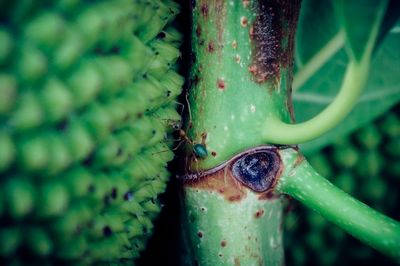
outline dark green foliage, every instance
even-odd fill
[[[169,175],[166,165],[173,157],[169,135],[180,125],[180,116],[176,110],[176,97],[180,94],[183,80],[175,71],[182,36],[171,24],[180,7],[172,1],[145,0],[80,1],[65,0],[61,1],[0,1],[0,252],[0,264],[25,263],[29,262],[38,265],[49,263],[88,264],[127,264],[139,256],[153,230],[153,221],[161,209],[158,196],[164,192]]]
[[[400,139],[400,118],[397,106],[374,122],[356,131],[345,139],[337,140],[335,144],[327,147],[317,154],[310,156],[309,161],[317,171],[343,190],[359,199],[374,208],[398,220],[400,211],[398,204],[399,196],[397,192],[400,174],[398,170],[399,152],[396,146]],[[302,206],[295,204],[293,211],[289,212],[286,218],[286,256],[288,265],[392,265],[394,262],[356,240],[328,222],[318,214]]]

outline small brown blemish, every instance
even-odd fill
[[[279,197],[276,193],[275,194],[273,190],[269,190],[259,196],[259,200],[273,200],[279,198]],[[280,168],[278,176],[282,172],[282,168],[281,170]]]
[[[261,209],[257,211],[254,216],[255,218],[259,218],[263,216],[264,215],[264,211],[265,210]]]
[[[237,201],[238,201],[242,198],[241,197],[240,195],[234,195],[229,197],[228,196],[228,200],[232,202]]]
[[[211,154],[214,158],[217,154],[215,151],[212,151]]]
[[[199,83],[200,79],[198,75],[196,75],[198,74],[194,75],[193,80],[193,84],[196,85]]]
[[[199,37],[201,36],[202,30],[200,25],[197,25],[196,30],[196,36]]]
[[[274,197],[275,196],[273,191],[268,191],[266,194],[266,198],[270,199]]]
[[[218,78],[217,83],[217,87],[222,90],[226,88],[226,86],[225,82],[223,78]]]
[[[203,212],[206,210],[204,209],[206,208],[202,207],[199,209]]]
[[[242,27],[247,27],[248,23],[248,21],[247,17],[242,16],[240,19],[240,23]]]
[[[226,240],[222,240],[220,244],[222,248],[223,247],[226,247],[227,243],[227,241]]]
[[[237,49],[237,42],[238,41],[234,40],[232,42],[232,47],[233,49]]]
[[[219,257],[223,257],[223,254],[221,253],[218,254]]]
[[[240,260],[237,256],[234,260],[234,266],[240,266],[241,265]]]
[[[207,48],[208,52],[212,53],[213,51],[214,53],[214,44],[211,40],[208,44]]]
[[[198,237],[201,238],[203,237],[203,234],[200,230],[197,234]]]
[[[201,5],[201,14],[206,17],[208,16],[209,9],[207,4],[205,3]]]
[[[249,33],[250,39],[253,39],[254,37],[254,28],[252,24],[249,29]]]
[[[255,65],[251,65],[248,69],[251,74],[255,75],[256,74],[258,70],[257,71],[257,66]]]
[[[295,161],[294,166],[293,164],[293,168],[295,168],[299,166],[305,159],[305,157],[301,154],[299,154]]]
[[[250,4],[250,1],[248,0],[243,0],[242,3],[244,8],[248,8]]]

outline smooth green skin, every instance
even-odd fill
[[[238,202],[229,202],[218,193],[187,187],[185,190],[185,201],[186,217],[185,225],[189,230],[189,235],[192,257],[192,262],[197,261],[199,265],[205,266],[228,265],[282,265],[284,257],[281,226],[282,220],[282,204],[279,198],[271,200],[259,200],[258,195],[250,191],[245,198]],[[263,213],[260,217],[256,218],[256,212]]]
[[[379,251],[400,261],[400,223],[376,211],[359,201],[355,199],[329,182],[315,171],[306,160],[299,161],[300,154],[296,151],[283,153],[283,160],[286,164],[285,170],[279,181],[276,189],[280,192],[287,194],[301,202],[319,213],[328,220],[334,223],[349,233],[363,242]]]
[[[291,71],[290,67],[282,67],[279,80],[262,83],[255,82],[248,68],[252,65],[251,59],[252,45],[249,36],[249,30],[255,18],[255,12],[250,7],[245,8],[241,1],[226,1],[197,1],[193,13],[192,49],[196,59],[191,72],[191,80],[198,80],[197,85],[194,81],[189,92],[190,116],[192,127],[187,126],[189,138],[195,143],[203,143],[202,133],[207,133],[205,143],[209,155],[214,151],[216,155],[197,161],[196,165],[191,167],[198,169],[209,169],[232,157],[239,152],[265,143],[262,130],[265,125],[265,116],[270,115],[286,122],[290,121],[290,115],[286,105],[287,93]],[[208,14],[205,18],[201,13],[201,5],[208,3]],[[241,26],[241,18],[247,18],[247,26]],[[224,80],[224,88],[220,89],[218,85],[218,80]],[[214,47],[213,52],[208,52],[210,42]],[[202,34],[195,34],[199,27]],[[281,42],[287,44],[288,40],[284,38]],[[236,56],[240,56],[240,62],[236,62]],[[236,42],[237,48],[233,47],[232,42]],[[222,5],[222,12],[218,2]],[[223,44],[223,49],[219,47]]]
[[[192,51],[195,56],[190,76],[192,85],[189,92],[189,120],[185,128],[192,144],[202,144],[206,146],[208,156],[204,158],[197,158],[190,167],[189,171],[199,171],[212,168],[226,161],[238,153],[249,148],[264,144],[262,129],[268,114],[287,122],[292,120],[288,109],[291,104],[288,92],[290,88],[292,70],[289,64],[285,65],[281,62],[279,78],[274,77],[263,83],[257,83],[248,68],[252,65],[252,42],[250,38],[250,27],[255,20],[256,12],[252,7],[256,1],[252,1],[248,7],[244,6],[242,1],[204,1],[197,1],[193,11]],[[240,201],[230,202],[219,194],[204,190],[184,186],[183,198],[186,215],[185,227],[192,251],[192,262],[197,261],[199,265],[282,265],[284,259],[282,241],[282,203],[280,199],[259,200],[257,194],[249,190],[246,197]],[[284,33],[281,43],[284,50],[289,46],[288,35]],[[265,212],[261,217],[255,218],[257,211]],[[196,151],[191,150],[189,157],[196,155]],[[223,248],[220,242],[226,240],[226,244]],[[202,238],[198,237],[201,230]],[[206,13],[204,5],[208,6]],[[247,18],[247,24],[242,22]]]

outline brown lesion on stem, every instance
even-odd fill
[[[283,164],[279,154],[279,149],[273,146],[260,146],[245,151],[235,156],[231,159],[212,169],[196,173],[188,173],[182,178],[185,187],[189,187],[198,190],[204,190],[221,194],[227,200],[231,202],[239,201],[246,197],[249,192],[255,193],[259,195],[258,200],[271,200],[277,197],[273,191],[279,178],[283,171]]]
[[[282,67],[292,66],[292,61],[294,37],[297,21],[300,3],[298,0],[282,0],[272,1],[261,0],[254,1],[252,7],[256,15],[255,19],[249,29],[249,36],[252,43],[252,61],[249,66],[249,70],[253,77],[253,80],[258,83],[263,83],[267,81],[271,81],[275,84],[280,78],[280,72]]]
[[[189,179],[183,181],[185,186],[203,190],[213,191],[218,193],[222,195],[225,199],[232,202],[239,201],[244,198],[247,194],[247,189],[239,182],[233,177],[232,173],[227,169],[230,167],[226,167],[211,173],[201,178]]]
[[[226,15],[226,11],[227,1],[223,0],[201,0],[196,3],[196,8],[200,8],[199,17],[199,21],[205,21],[203,22],[211,21],[210,17],[214,18],[213,23],[215,24],[216,32],[217,32],[216,36],[212,36],[207,32],[202,33],[202,31],[197,31],[196,27],[196,34],[199,39],[202,34],[202,38],[206,38],[207,40],[210,38],[216,38],[216,42],[212,44],[212,47],[208,46],[207,48],[209,52],[218,51],[219,55],[218,59],[222,57],[222,50],[224,46],[223,41],[223,36],[225,28],[224,26]]]

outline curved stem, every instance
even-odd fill
[[[270,143],[285,144],[297,144],[306,142],[314,139],[322,135],[334,127],[342,121],[352,109],[359,97],[366,82],[370,63],[370,57],[366,56],[361,62],[351,61],[347,68],[342,87],[333,102],[320,113],[316,116],[308,121],[297,124],[288,124],[273,116],[268,117],[268,119],[264,129],[264,140]]]
[[[368,206],[355,199],[343,191],[339,189],[322,177],[309,165],[307,161],[304,160],[287,171],[278,182],[277,190],[283,193],[288,194],[319,213],[328,220],[334,223],[355,237],[372,247],[387,255],[400,259],[400,223],[374,210]]]

